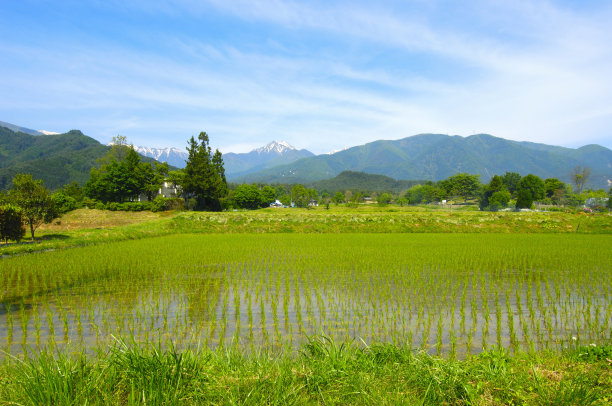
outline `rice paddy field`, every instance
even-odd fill
[[[0,339],[7,354],[25,354],[50,345],[77,349],[109,344],[113,336],[182,347],[236,347],[244,349],[298,349],[309,336],[323,334],[335,340],[397,343],[451,357],[477,353],[492,346],[508,347],[514,351],[562,347],[572,341],[604,344],[612,339],[612,236],[605,235],[352,234],[219,234],[211,235],[173,235],[2,259]]]
[[[334,226],[332,232],[265,232],[263,219],[274,218],[275,214],[263,213],[253,232],[202,232],[197,221],[231,226],[218,215],[195,214],[188,233],[185,215],[164,220],[165,232],[81,246],[0,258],[0,356],[5,364],[22,363],[48,353],[95,357],[95,352],[128,342],[131,348],[155,348],[159,351],[211,351],[236,354],[276,354],[286,358],[297,357],[319,339],[363,350],[386,344],[450,361],[501,351],[505,354],[560,353],[569,347],[604,347],[612,341],[612,235],[607,232],[582,234],[574,232],[424,232],[343,232]],[[402,213],[383,212],[366,215],[395,228],[398,221],[407,222]],[[477,224],[487,222],[471,215],[449,219],[461,223],[467,218]],[[565,230],[566,224],[553,215],[548,222]],[[597,220],[600,228],[609,227],[609,216]],[[449,217],[439,216],[443,224],[448,224]],[[238,228],[246,227],[243,217]],[[367,397],[356,403],[368,404]],[[314,403],[327,403],[315,397]]]

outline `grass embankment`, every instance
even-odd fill
[[[44,354],[32,359],[11,362],[0,366],[0,401],[9,404],[39,405],[44,404],[68,405],[81,404],[182,404],[403,404],[493,405],[506,404],[547,405],[603,405],[612,403],[612,347],[597,348],[585,347],[560,353],[521,354],[510,357],[502,350],[495,349],[461,361],[433,357],[388,344],[376,345],[362,348],[318,338],[305,345],[299,355],[227,352],[222,349],[179,352],[129,346],[121,343],[93,358],[82,355],[70,357]]]
[[[20,244],[0,245],[0,255],[9,255],[53,249],[60,249],[106,242],[152,237],[178,233],[557,233],[612,234],[612,214],[587,215],[583,213],[539,212],[484,212],[456,209],[452,211],[419,207],[387,207],[365,206],[350,208],[332,206],[329,211],[321,207],[312,210],[300,209],[268,209],[248,211],[213,213],[207,212],[168,212],[159,214],[147,212],[113,212],[88,209],[80,209],[69,213],[50,224],[41,225],[35,242],[26,241]]]

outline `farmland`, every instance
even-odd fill
[[[389,210],[371,208],[366,210],[265,211],[226,213],[190,213],[134,219],[125,223],[102,219],[91,228],[74,226],[69,217],[43,231],[41,246],[52,251],[10,256],[0,260],[0,343],[8,366],[16,359],[33,359],[49,350],[74,356],[95,357],[96,351],[126,342],[130,348],[150,348],[198,354],[203,349],[214,353],[271,354],[292,360],[321,337],[357,351],[388,345],[452,362],[466,362],[479,354],[559,354],[571,347],[609,345],[612,331],[612,252],[611,217],[560,213],[496,213]]]

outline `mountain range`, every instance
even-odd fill
[[[612,180],[612,150],[598,145],[587,145],[576,149],[528,142],[511,141],[485,134],[477,134],[466,137],[437,134],[421,134],[397,140],[381,140],[350,148],[332,154],[316,155],[306,150],[296,148],[283,141],[275,141],[246,153],[227,153],[223,155],[227,177],[230,182],[293,183],[316,184],[331,190],[337,182],[356,181],[355,176],[348,172],[335,181],[331,179],[345,171],[362,172],[375,175],[383,175],[389,178],[368,178],[368,184],[386,185],[391,189],[405,186],[391,183],[397,180],[441,180],[460,172],[479,174],[484,183],[493,175],[511,171],[525,175],[531,173],[542,178],[555,177],[565,182],[571,182],[571,173],[576,166],[590,166],[592,173],[588,185],[597,188],[608,188]],[[53,189],[74,181],[84,184],[95,161],[106,154],[108,147],[76,130],[61,134],[32,130],[0,121],[0,190],[8,187],[15,173],[31,173],[36,178],[44,180],[46,186]],[[186,152],[174,148],[161,149],[136,147],[146,161],[166,161],[175,167],[184,167]]]
[[[171,147],[167,148],[157,148],[138,146],[134,146],[134,150],[140,154],[144,156],[152,158],[159,162],[166,162],[170,165],[179,168],[184,168],[188,157],[188,153],[180,149]]]
[[[284,141],[273,141],[262,147],[253,150],[248,153],[229,153],[223,154],[224,165],[227,178],[238,178],[261,170],[279,165],[290,163],[302,158],[307,157],[314,156],[314,154],[306,150],[299,150]],[[133,148],[142,155],[149,157],[161,162],[165,162],[178,168],[184,168],[188,157],[188,153],[182,150],[175,148],[155,148],[139,146]]]
[[[504,139],[485,134],[477,134],[466,137],[437,134],[421,134],[397,140],[381,140],[354,147],[329,155],[320,155],[302,159],[289,164],[274,167],[244,176],[242,180],[248,182],[277,183],[309,183],[331,178],[346,170],[385,175],[397,179],[406,179],[441,180],[460,172],[464,172],[481,175],[481,181],[487,181],[495,174],[503,174],[507,171],[520,173],[524,176],[531,173],[542,178],[554,177],[566,182],[571,182],[571,171],[577,166],[590,166],[592,173],[589,184],[598,188],[607,187],[612,177],[612,150],[598,145],[588,145],[575,149],[528,142],[519,142]]]

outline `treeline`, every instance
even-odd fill
[[[460,173],[438,182],[431,181],[421,182],[401,192],[390,190],[384,192],[359,189],[349,189],[332,193],[325,189],[321,191],[301,185],[281,185],[245,184],[232,186],[225,203],[229,207],[251,209],[267,206],[277,200],[286,206],[306,207],[310,204],[314,205],[343,204],[351,206],[369,202],[381,205],[395,204],[400,205],[412,205],[438,203],[459,204],[477,204],[481,210],[521,209],[533,207],[534,203],[556,207],[581,207],[591,199],[594,210],[610,208],[611,203],[610,196],[612,189],[607,192],[602,189],[594,190],[586,188],[590,169],[577,167],[573,173],[574,185],[566,184],[555,178],[542,179],[532,174],[523,177],[519,173],[513,172],[493,176],[487,184],[482,183],[478,175]]]
[[[274,206],[301,207],[338,205],[355,206],[364,203],[411,205],[437,203],[460,204],[477,204],[481,210],[491,210],[531,208],[535,202],[545,205],[579,207],[589,201],[596,211],[612,207],[611,191],[587,189],[590,168],[576,167],[572,175],[573,185],[567,184],[555,178],[542,179],[532,174],[523,177],[519,173],[513,172],[493,176],[487,184],[482,184],[478,175],[459,173],[437,182],[394,181],[390,178],[377,175],[344,172],[332,182],[318,184],[320,191],[312,185],[279,184],[275,185],[254,184],[228,185],[221,154],[218,150],[212,151],[207,133],[201,132],[197,138],[191,137],[188,143],[188,159],[183,170],[170,171],[166,163],[143,162],[124,137],[114,137],[112,149],[91,168],[89,178],[83,187],[74,182],[51,193],[43,185],[41,180],[34,180],[30,174],[16,174],[8,193],[0,193],[0,240],[19,240],[25,236],[24,226],[28,226],[33,240],[36,229],[43,223],[50,221],[62,214],[80,207],[113,210],[139,211],[144,210],[159,211],[173,209],[212,210],[254,209]],[[343,180],[359,187],[342,191],[337,190]],[[398,191],[402,185],[408,189]]]

